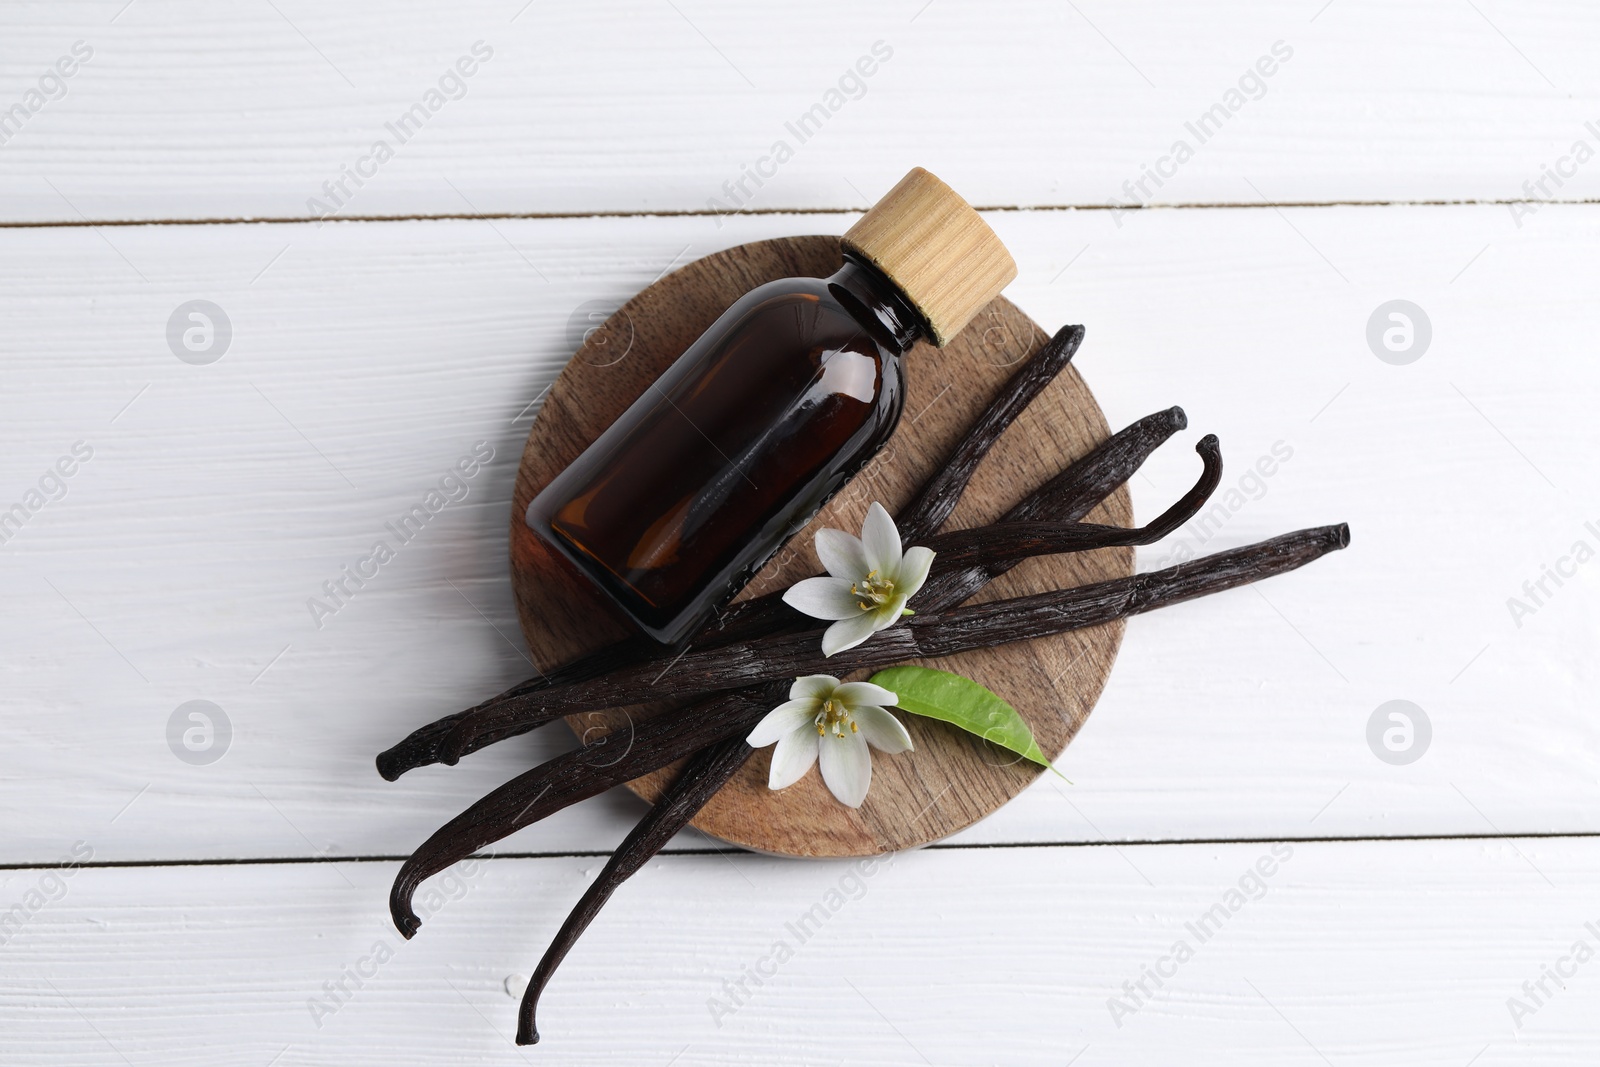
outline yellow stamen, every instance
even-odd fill
[[[842,701],[830,698],[824,701],[814,720],[819,736],[825,736],[830,730],[837,739],[843,740],[845,736],[844,728],[847,723],[851,733],[859,733],[859,727]]]
[[[858,606],[864,611],[876,610],[892,598],[895,584],[892,580],[879,578],[877,570],[873,570],[859,583],[852,583],[851,594],[858,599]]]

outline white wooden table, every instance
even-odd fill
[[[1242,3],[809,3],[789,8],[705,0],[620,4],[101,0],[9,3],[0,10],[0,511],[19,505],[0,545],[4,744],[0,748],[0,1063],[48,1065],[573,1064],[1591,1064],[1600,1058],[1600,729],[1599,429],[1600,141],[1600,10],[1574,0]],[[1193,438],[1216,431],[1230,464],[1220,521],[1140,554],[1142,567],[1320,522],[1350,521],[1352,548],[1294,576],[1134,620],[1104,699],[1052,778],[946,844],[856,871],[726,851],[689,834],[620,892],[550,986],[537,1049],[512,1046],[514,994],[582,887],[643,809],[629,794],[606,795],[516,836],[492,859],[442,880],[426,930],[407,944],[388,925],[384,897],[400,856],[489,787],[573,742],[548,731],[388,785],[371,756],[415,725],[498,690],[527,673],[506,577],[505,531],[515,458],[542,393],[593,319],[674,265],[745,240],[842,229],[912,164],[930,167],[981,206],[1020,262],[1010,296],[1045,326],[1088,325],[1079,365],[1115,425],[1180,402],[1191,425],[1132,485],[1146,518],[1187,487]],[[480,441],[495,460],[337,615],[315,620],[306,603]],[[831,889],[846,902],[759,987],[745,977]],[[1420,707],[1407,764],[1367,740],[1373,714],[1393,699]],[[1369,320],[1392,300],[1412,302],[1410,349],[1369,344]],[[222,709],[211,737],[179,738],[197,699]],[[197,299],[227,331],[181,336]]]

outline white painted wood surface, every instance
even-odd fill
[[[911,163],[930,166],[988,211],[1022,268],[1008,294],[1044,325],[1088,324],[1080,366],[1115,425],[1180,402],[1192,423],[1132,485],[1145,518],[1188,487],[1198,435],[1218,432],[1228,464],[1221,522],[1140,554],[1145,568],[1300,526],[1348,519],[1352,548],[1294,576],[1134,621],[1105,697],[1062,763],[1075,785],[1045,781],[944,848],[895,858],[720,1029],[706,1006],[849,868],[713,853],[692,833],[621,892],[551,987],[540,1056],[560,1063],[1593,1063],[1600,1042],[1587,963],[1533,1000],[1525,991],[1596,925],[1599,746],[1593,716],[1600,565],[1573,558],[1600,547],[1595,292],[1600,273],[1600,164],[1593,63],[1600,16],[1575,2],[1216,4],[813,4],[791,12],[729,3],[220,5],[108,0],[91,4],[8,3],[0,14],[0,507],[42,505],[0,544],[0,724],[0,1062],[53,1064],[486,1063],[516,1060],[506,977],[526,973],[601,858],[643,808],[627,794],[600,797],[507,841],[411,943],[399,944],[382,907],[396,858],[490,786],[572,742],[553,732],[384,784],[370,757],[412,727],[526,675],[504,573],[511,467],[540,396],[594,317],[686,260],[744,240],[842,229]],[[195,219],[296,219],[479,39],[495,51],[334,215],[469,218],[184,226]],[[481,441],[496,455],[370,585],[318,628],[305,604]],[[1295,855],[1161,993],[1117,1027],[1106,1002],[1282,840]],[[1127,189],[1278,40],[1294,51],[1161,186]],[[1396,698],[1425,708],[1434,736],[1421,760],[1395,767],[1368,749],[1368,718]],[[1368,347],[1368,318],[1396,298],[1423,308],[1433,342],[1415,364],[1388,365]],[[169,747],[168,720],[192,699],[222,706],[234,733],[220,761],[194,767]],[[181,362],[166,337],[175,310],[197,298],[224,308],[233,337],[216,363]],[[892,52],[804,145],[787,128],[881,39]],[[384,940],[395,958],[319,1028],[307,1002]],[[710,206],[782,137],[797,149],[729,218]],[[62,85],[38,80],[81,39],[93,53]],[[1103,210],[1110,202],[1240,205],[1140,212]],[[100,864],[56,882],[75,841]]]
[[[1591,163],[1541,193],[1522,189],[1582,138],[1599,148],[1600,93],[1590,60],[1600,43],[1600,12],[1581,2],[1319,0],[1140,4],[899,0],[873,5],[827,0],[783,8],[717,0],[559,5],[540,0],[311,4],[298,0],[226,5],[148,0],[70,3],[8,2],[0,107],[17,102],[80,40],[94,55],[0,147],[0,214],[9,219],[302,217],[347,166],[368,172],[342,212],[375,215],[701,210],[749,168],[764,170],[763,186],[745,185],[754,209],[864,207],[912,164],[925,165],[984,205],[1103,205],[1112,199],[1169,202],[1591,198],[1600,190],[1600,169]],[[426,96],[480,40],[493,56],[430,102]],[[404,141],[386,128],[415,104],[438,104]],[[804,140],[786,127],[817,104],[832,108]],[[1291,56],[1258,82],[1248,76],[1279,41]],[[1122,186],[1160,165],[1170,178],[1130,194]],[[1161,164],[1179,139],[1189,142],[1194,158]],[[394,158],[362,164],[378,140],[388,140]],[[1199,117],[1217,105],[1236,105],[1204,130]],[[781,139],[794,156],[762,163]],[[872,75],[849,80],[863,56]]]
[[[414,941],[400,941],[380,906],[392,864],[179,867],[81,871],[5,945],[0,1057],[41,1067],[156,1063],[178,1067],[399,1063],[722,1064],[776,1063],[975,1064],[1419,1065],[1592,1064],[1599,1050],[1593,1020],[1600,962],[1566,959],[1577,941],[1600,948],[1594,892],[1600,853],[1592,839],[1486,842],[1278,844],[1280,863],[1266,844],[921,851],[884,860],[866,876],[841,862],[803,864],[754,856],[674,856],[656,860],[622,890],[553,980],[543,1005],[540,1046],[518,1052],[511,1043],[519,984],[600,861],[592,859],[496,860],[450,885]],[[0,892],[16,897],[37,884],[40,871],[0,877]],[[1122,984],[1142,981],[1153,997],[1129,997]],[[1568,974],[1563,990],[1542,974],[1558,966]],[[1181,965],[1171,953],[1181,939],[1193,953]],[[1537,1005],[1521,987],[1544,980]],[[1533,1009],[1512,1019],[1510,997]],[[740,979],[751,994],[733,1007]],[[1144,974],[1165,970],[1161,989]],[[758,988],[744,974],[768,971]]]

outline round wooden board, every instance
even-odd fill
[[[838,237],[808,236],[756,242],[707,256],[659,280],[629,301],[586,340],[555,383],[529,435],[517,477],[511,526],[511,571],[523,632],[540,666],[552,667],[627,634],[590,585],[528,530],[521,519],[531,498],[588,445],[740,295],[765,282],[789,276],[828,276],[841,263]],[[864,856],[925,845],[967,827],[1000,807],[1029,784],[1042,769],[942,723],[903,714],[916,750],[896,757],[874,753],[872,789],[860,810],[845,809],[828,793],[815,769],[787,791],[766,788],[770,750],[759,751],[692,823],[704,833],[756,851],[810,857]],[[999,297],[946,349],[920,342],[907,357],[905,414],[892,440],[749,585],[741,596],[759,595],[821,572],[811,537],[823,525],[858,532],[868,504],[879,500],[893,515],[938,464],[1017,365],[1048,337],[1012,303]],[[1124,630],[1120,622],[1070,634],[965,653],[928,664],[961,673],[996,689],[1028,721],[1043,751],[1058,757],[1090,712],[1107,679]],[[1070,367],[1031,405],[990,452],[945,528],[957,529],[993,521],[1022,496],[1109,435],[1106,421],[1080,376]],[[974,598],[974,602],[1120,577],[1133,573],[1132,548],[1027,560]],[[580,737],[622,730],[662,708],[640,707],[569,717]],[[1088,516],[1088,520],[1131,527],[1133,508],[1123,486]],[[677,765],[630,783],[632,791],[653,801],[678,772]]]

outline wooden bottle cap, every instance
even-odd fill
[[[929,323],[932,343],[942,348],[1018,274],[1014,260],[994,232],[959,194],[920,166],[913,169],[845,233],[843,246],[868,260],[892,279]]]

